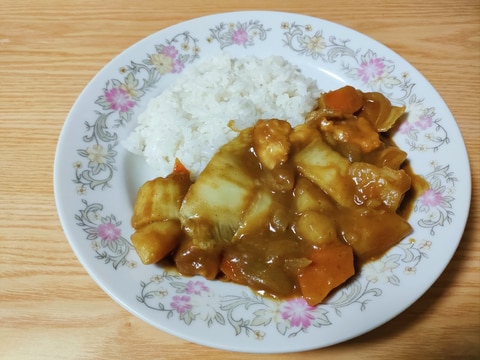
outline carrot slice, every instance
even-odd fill
[[[173,173],[188,173],[189,175],[189,171],[178,158],[175,158],[174,168],[173,169]]]
[[[322,248],[318,248],[313,250],[310,256],[312,263],[299,271],[298,278],[300,289],[304,298],[308,304],[313,306],[322,302],[332,290],[343,283],[355,273],[353,250],[348,244],[339,244]]]
[[[230,280],[236,283],[240,284],[247,285],[247,282],[241,274],[241,270],[239,265],[233,258],[223,257],[222,258],[220,265],[220,269],[223,274]]]
[[[323,101],[326,108],[332,110],[340,112],[344,114],[353,114],[361,108],[363,104],[363,96],[361,92],[357,91],[354,87],[350,86],[345,86],[336,90],[323,94],[321,98]]]

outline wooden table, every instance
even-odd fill
[[[338,0],[334,1],[252,1],[187,0],[181,1],[148,0],[139,2],[124,0],[97,1],[89,0],[3,0],[0,9],[0,165],[0,354],[0,359],[160,359],[235,359],[246,355],[213,349],[190,343],[158,330],[131,315],[112,300],[96,285],[79,263],[67,241],[58,218],[53,193],[53,162],[58,137],[68,112],[83,88],[106,63],[133,43],[158,30],[185,20],[214,13],[241,10],[278,10],[306,14],[333,21],[357,30],[385,44],[413,64],[435,87],[451,109],[463,134],[470,156],[473,178],[473,193],[470,217],[458,250],[446,270],[426,294],[399,316],[377,329],[350,341],[327,348],[295,355],[295,359],[337,358],[378,359],[393,358],[464,359],[480,357],[480,252],[479,232],[480,150],[479,142],[480,104],[480,4],[477,0],[369,1]],[[263,359],[288,359],[292,354],[257,356]]]

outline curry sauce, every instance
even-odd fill
[[[155,263],[167,257],[172,259],[178,271],[186,276],[201,275],[208,279],[220,278],[248,286],[259,292],[281,298],[303,296],[310,305],[321,303],[331,291],[354,275],[357,264],[379,257],[411,232],[412,228],[400,210],[406,193],[412,188],[413,173],[402,168],[407,155],[391,141],[387,132],[404,112],[404,108],[395,107],[380,93],[364,93],[349,86],[320,96],[317,109],[307,115],[305,123],[292,128],[287,121],[277,119],[259,120],[253,127],[240,131],[237,137],[220,148],[194,182],[190,181],[189,172],[178,163],[170,176],[149,181],[139,190],[132,220],[134,231],[132,242],[144,263]]]

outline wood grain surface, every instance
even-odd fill
[[[237,359],[241,358],[278,359],[312,359],[323,358],[346,359],[480,359],[480,241],[479,237],[480,145],[480,4],[478,0],[367,1],[339,0],[334,1],[248,0],[237,1],[197,0],[170,1],[158,0],[133,1],[129,0],[94,1],[90,0],[2,0],[0,7],[0,311],[0,359]],[[95,74],[115,56],[137,41],[170,25],[204,15],[237,10],[279,10],[315,16],[341,24],[363,33],[384,44],[406,59],[426,77],[443,97],[457,120],[469,152],[472,172],[473,191],[470,215],[460,246],[446,270],[429,290],[407,310],[383,326],[353,340],[327,348],[297,354],[267,355],[248,355],[213,349],[190,343],[156,329],[133,316],[118,305],[96,285],[80,264],[69,245],[59,222],[53,194],[53,163],[58,137],[68,112],[82,90]]]

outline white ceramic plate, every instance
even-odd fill
[[[347,28],[315,18],[295,14],[272,12],[237,12],[209,16],[185,22],[157,32],[129,48],[114,59],[89,83],[72,108],[59,139],[55,162],[55,193],[59,215],[67,237],[80,262],[101,288],[126,309],[155,327],[185,339],[208,346],[242,352],[273,353],[300,351],[328,346],[360,335],[381,325],[397,315],[418,299],[440,275],[452,257],[462,236],[470,205],[471,178],[467,153],[455,120],[440,96],[424,77],[402,58],[378,42]],[[327,303],[314,308],[307,306],[303,300],[277,301],[262,297],[241,286],[203,279],[177,276],[158,266],[142,266],[130,242],[132,206],[137,189],[144,181],[155,176],[139,158],[127,153],[120,143],[135,126],[137,115],[145,108],[147,101],[169,86],[183,69],[222,50],[236,56],[254,55],[261,57],[280,55],[299,66],[304,74],[317,80],[321,89],[328,90],[349,84],[366,91],[381,91],[395,103],[407,105],[408,118],[395,137],[397,144],[408,152],[414,170],[429,181],[431,189],[417,200],[410,222],[414,228],[414,233],[377,261],[364,267],[357,277],[333,295]]]

